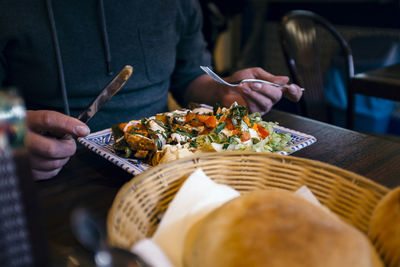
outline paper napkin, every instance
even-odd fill
[[[211,180],[201,169],[198,169],[189,176],[171,202],[158,227],[152,238],[143,240],[135,244],[131,250],[141,256],[152,266],[163,267],[170,267],[172,266],[181,267],[183,256],[185,238],[188,231],[192,225],[212,211],[226,202],[239,196],[239,192],[226,185],[219,184]],[[313,194],[306,186],[302,186],[294,193],[317,205],[322,206]]]
[[[167,255],[173,264],[178,267],[182,265],[181,260],[183,256],[183,251],[186,234],[192,225],[210,212],[224,203],[240,195],[237,191],[228,186],[215,183],[200,169],[197,169],[184,183],[170,204],[153,237],[153,241],[160,246]]]
[[[137,255],[138,255],[144,260],[146,264],[152,267],[174,267],[174,266],[171,262],[168,257],[164,252],[153,240],[149,238],[145,238],[136,243],[131,249],[131,251]]]

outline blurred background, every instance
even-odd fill
[[[281,47],[278,32],[278,25],[283,16],[289,11],[298,9],[312,11],[323,17],[333,24],[349,44],[353,52],[355,73],[362,72],[393,64],[400,63],[400,1],[377,0],[373,1],[359,0],[335,1],[329,0],[302,1],[238,0],[234,3],[228,0],[200,0],[204,16],[204,26],[203,31],[210,49],[214,56],[214,68],[219,74],[228,75],[240,68],[259,66],[276,75],[290,75]],[[400,136],[400,103],[381,99],[368,99],[368,103],[356,105],[356,123],[355,130],[366,132]],[[330,76],[339,59],[335,56],[337,48],[327,37],[324,46],[323,68],[325,85],[328,89],[346,86],[341,78]],[[346,103],[338,103],[335,107],[335,119],[332,123],[344,127],[343,118]],[[297,113],[296,104],[283,100],[275,107],[282,110]]]

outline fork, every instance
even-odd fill
[[[257,79],[244,79],[238,82],[234,83],[229,83],[224,80],[214,72],[208,67],[204,66],[200,66],[201,69],[216,81],[223,84],[234,87],[238,86],[244,83],[254,82],[265,83],[276,87],[283,88],[287,88],[290,86],[286,85],[282,85],[278,84],[263,80]],[[304,91],[304,88],[301,88],[302,91]]]

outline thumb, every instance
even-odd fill
[[[68,134],[80,137],[88,135],[90,131],[89,127],[84,123],[77,119],[55,111],[45,110],[40,110],[36,111],[27,111],[27,125],[31,130],[41,134],[46,133],[58,137]]]

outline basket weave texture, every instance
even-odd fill
[[[109,241],[112,245],[128,249],[138,241],[153,234],[164,212],[186,178],[198,168],[202,169],[210,178],[219,183],[228,185],[242,193],[259,189],[271,189],[276,188],[293,191],[304,185],[310,189],[320,202],[345,220],[366,233],[372,212],[380,199],[387,193],[389,189],[359,175],[322,162],[291,156],[286,156],[270,153],[248,152],[221,152],[219,153],[204,153],[154,167],[135,177],[121,188],[117,195],[109,212],[107,220],[107,226]]]

